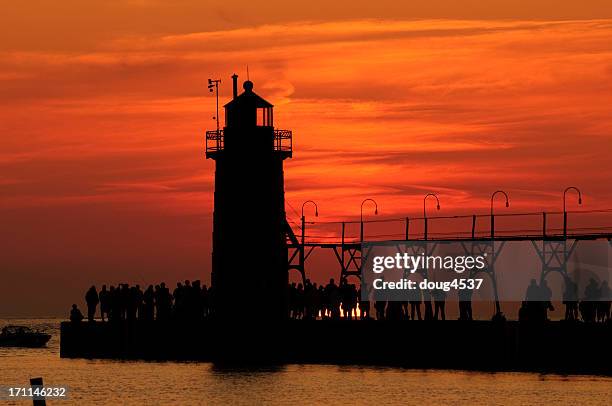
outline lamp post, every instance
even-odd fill
[[[305,223],[306,225],[304,210],[305,206],[309,203],[311,203],[315,208],[315,217],[318,217],[318,207],[316,203],[312,200],[306,200],[302,205],[301,213],[302,233],[301,239],[302,247],[302,249],[305,241]]]
[[[378,209],[376,201],[370,198],[367,198],[362,201],[360,209],[360,242],[363,242],[364,233],[363,212],[363,208],[365,203],[369,201],[373,203],[375,207],[375,209],[374,214],[377,215],[378,213]]]
[[[428,240],[428,222],[426,214],[426,202],[427,198],[431,196],[435,198],[437,203],[437,207],[436,205],[437,210],[440,210],[440,205],[439,200],[436,194],[432,193],[428,193],[424,198],[423,201],[423,209],[424,229],[424,240]]]
[[[504,318],[501,309],[497,288],[497,283],[495,274],[492,267],[494,266],[495,256],[495,247],[492,243],[493,256],[490,274],[493,287],[494,291],[495,307],[495,314],[494,319],[499,319]],[[491,222],[491,240],[495,239],[494,238],[494,213],[493,204],[495,196],[499,193],[503,194],[505,198],[505,206],[509,208],[509,199],[508,195],[505,191],[501,190],[496,190],[491,196],[491,204],[490,208]]]
[[[573,190],[577,192],[578,194],[578,204],[582,206],[582,202],[581,191],[576,187],[572,186],[565,188],[563,195],[563,234],[565,239],[567,236],[567,221],[566,200],[566,195],[569,190]]]
[[[306,260],[305,251],[305,233],[306,221],[304,211],[305,206],[310,202],[315,208],[315,217],[318,217],[318,207],[316,203],[312,200],[307,200],[302,204],[301,213],[301,243],[299,249],[299,262],[301,269],[303,281],[304,284],[306,280],[305,275],[305,258]]]
[[[505,197],[505,206],[509,208],[509,199],[508,195],[505,191],[501,190],[497,190],[492,194],[491,199],[490,213],[491,219],[491,239],[495,238],[494,237],[494,212],[493,205],[494,197],[499,193],[503,194]]]

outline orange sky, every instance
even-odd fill
[[[276,127],[294,130],[294,158],[285,165],[288,214],[293,221],[304,199],[317,199],[323,220],[356,217],[363,197],[375,197],[384,216],[420,215],[424,193],[438,191],[444,215],[487,211],[490,192],[502,188],[511,194],[511,211],[561,210],[560,191],[571,183],[582,187],[588,209],[612,207],[610,150],[612,146],[612,9],[606,1],[584,1],[574,5],[544,0],[516,7],[511,1],[421,2],[331,2],[232,2],[172,1],[97,1],[84,3],[75,1],[4,2],[0,27],[0,236],[3,280],[0,286],[0,315],[61,314],[89,283],[128,281],[144,283],[191,278],[209,279],[213,161],[204,159],[202,149],[203,130],[214,128],[214,99],[205,89],[207,77],[222,78],[221,102],[228,100],[233,71],[245,80],[247,63],[257,92],[276,106]]]

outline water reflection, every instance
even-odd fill
[[[567,404],[608,405],[612,394],[612,377],[544,375],[525,373],[493,373],[435,370],[415,370],[386,367],[373,367],[346,365],[294,365],[259,367],[222,365],[194,362],[157,362],[71,359],[59,359],[58,321],[45,321],[53,326],[54,336],[46,349],[0,349],[1,364],[0,385],[26,385],[31,376],[43,376],[46,384],[66,385],[70,386],[70,400],[62,401],[62,405],[79,404],[98,405],[118,403],[129,405],[156,404],[345,404],[408,404],[423,405],[452,404],[467,402],[473,405],[498,404]],[[38,324],[42,321],[24,321],[19,324]]]

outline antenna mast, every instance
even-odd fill
[[[218,87],[222,80],[218,79],[208,79],[208,88],[211,93],[213,92],[213,87],[215,92],[216,98],[216,115],[212,118],[216,120],[217,134],[218,135],[220,130],[219,123],[219,102]]]

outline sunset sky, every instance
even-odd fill
[[[0,8],[0,316],[64,315],[72,302],[80,302],[89,284],[174,282],[187,278],[209,282],[214,162],[203,157],[203,131],[214,128],[214,98],[206,89],[207,78],[221,78],[220,103],[230,99],[232,72],[245,81],[247,63],[255,91],[275,105],[275,126],[294,131],[294,158],[285,165],[287,214],[295,222],[303,200],[316,199],[323,220],[356,219],[364,197],[376,197],[382,216],[418,216],[422,211],[422,197],[431,190],[439,193],[443,214],[487,213],[491,192],[502,188],[510,194],[512,212],[562,210],[561,194],[566,185],[578,185],[584,193],[585,209],[612,208],[612,18],[612,6],[608,0],[515,2],[482,0],[456,1],[265,1],[163,1],[159,0],[1,1]],[[317,270],[320,280],[338,269]]]

